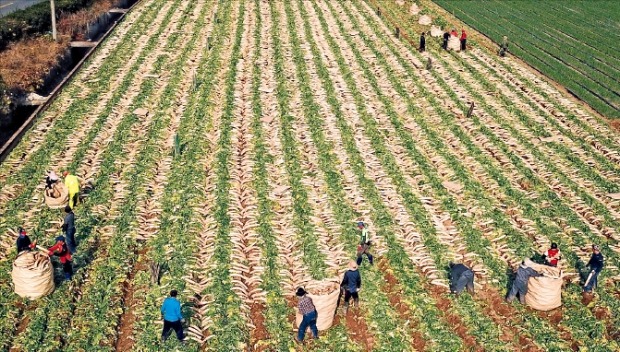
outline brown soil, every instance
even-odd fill
[[[454,329],[463,341],[468,351],[481,351],[483,350],[476,342],[475,338],[469,334],[468,330],[459,316],[450,312],[452,311],[452,301],[445,297],[446,291],[437,286],[432,285],[430,290],[434,295],[437,302],[437,306],[445,315],[445,319]]]
[[[139,251],[138,250],[139,257],[138,261],[129,274],[127,279],[123,284],[123,305],[124,309],[122,314],[119,319],[120,323],[118,329],[118,338],[115,345],[116,351],[127,351],[131,350],[134,342],[133,337],[133,327],[136,320],[132,307],[134,306],[135,302],[133,280],[137,272],[149,270],[144,260],[147,251],[147,247],[145,247]]]
[[[409,320],[412,315],[406,305],[400,299],[402,296],[402,291],[399,287],[398,280],[390,273],[386,270],[388,265],[384,259],[380,259],[377,264],[384,276],[384,278],[387,283],[385,290],[391,304],[397,311],[401,319],[405,320]],[[426,349],[426,342],[424,336],[417,330],[414,324],[410,332],[412,336],[412,345],[415,350],[421,351]]]
[[[500,326],[502,326],[502,334],[499,340],[512,344],[520,351],[541,351],[530,338],[523,335],[512,327],[519,324],[516,318],[518,315],[515,309],[505,302],[498,291],[490,287],[486,287],[476,291],[475,299],[483,302],[483,313]]]
[[[337,314],[334,321],[334,325],[339,324],[342,320],[349,336],[356,344],[363,347],[365,351],[372,351],[374,343],[374,338],[369,331],[363,315],[362,315],[360,309],[352,308],[343,317],[339,314]]]
[[[263,341],[269,339],[269,335],[266,329],[265,324],[265,319],[263,314],[261,313],[265,311],[265,304],[254,302],[250,307],[250,317],[255,327],[251,332],[250,337],[251,345],[254,351],[262,351],[266,349],[265,348],[256,344],[260,341]]]
[[[594,299],[594,297],[595,297],[593,293],[589,293],[583,292],[582,295],[582,299],[581,303],[586,306],[591,303]]]

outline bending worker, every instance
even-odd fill
[[[525,304],[525,297],[527,293],[528,289],[528,282],[530,277],[537,277],[544,276],[540,273],[539,273],[532,268],[531,267],[533,263],[530,259],[524,259],[516,272],[516,276],[513,282],[512,288],[506,298],[506,302],[512,302],[518,294],[519,295],[519,299],[522,304]]]
[[[80,190],[80,183],[78,177],[69,173],[69,172],[64,170],[63,175],[65,179],[64,182],[68,190],[69,194],[69,206],[73,209],[77,203]]]
[[[451,262],[449,263],[450,271],[450,289],[451,293],[458,295],[466,288],[469,293],[473,295],[474,293],[474,274],[472,270],[466,266],[462,264],[456,264]]]

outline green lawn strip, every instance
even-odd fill
[[[86,97],[74,100],[70,106],[61,112],[57,112],[60,116],[55,119],[54,124],[47,133],[41,146],[34,153],[24,154],[25,150],[30,144],[27,134],[16,149],[10,155],[17,155],[23,154],[29,159],[24,160],[19,172],[13,174],[2,187],[7,187],[14,184],[26,185],[21,189],[19,196],[4,205],[5,209],[3,224],[10,227],[18,226],[17,211],[25,211],[36,186],[41,183],[42,178],[55,151],[61,152],[71,133],[87,115],[88,111],[96,104],[101,95],[109,89],[109,82],[126,61],[134,53],[131,49],[136,36],[148,26],[146,25],[133,27],[131,31],[125,35],[126,39],[121,42],[109,55],[99,69],[100,74],[97,81],[91,80],[84,84],[94,87]],[[144,15],[143,21],[151,21],[157,13],[156,9],[153,5]],[[76,84],[69,84],[66,89],[72,96],[80,95]],[[52,105],[51,109],[59,110],[61,102],[60,96]],[[98,119],[105,121],[108,115],[99,114]],[[161,23],[161,28],[165,28],[165,21]],[[19,150],[22,145],[24,150]]]
[[[8,277],[4,282],[6,285],[0,286],[0,290],[5,292],[1,295],[5,301],[1,306],[4,311],[0,312],[4,316],[19,316],[17,303],[15,302],[22,300],[12,292],[12,288],[8,286],[10,282],[8,275],[10,272],[10,261],[6,260],[0,266],[3,268],[0,275]],[[80,234],[90,233],[95,222],[99,221],[99,219],[90,215],[88,211],[90,202],[87,202],[86,205],[77,209],[76,213],[78,220],[78,226],[80,229]],[[94,201],[99,201],[99,204],[105,204],[109,199],[94,191],[91,195]],[[16,327],[11,319],[3,319],[2,322],[7,323],[6,327],[1,328],[2,331],[11,331]],[[129,117],[118,128],[127,128],[133,123],[137,121],[136,119]],[[39,236],[39,243],[43,246],[47,244],[52,245],[52,238],[45,238],[45,236]],[[49,213],[48,217],[52,217],[55,215],[52,210],[46,209],[46,213]],[[109,148],[106,152],[113,156],[115,152],[109,151],[113,148]],[[96,188],[105,184],[98,180]],[[38,308],[38,302],[31,303]],[[14,336],[11,333],[4,336]],[[7,313],[6,310],[11,310],[11,313]],[[89,248],[85,253],[91,252]],[[79,256],[75,261],[80,261]],[[42,321],[47,319],[42,316]],[[90,259],[84,259],[86,262]],[[153,81],[148,84],[152,85]],[[146,85],[145,89],[150,86]],[[35,314],[39,313],[37,310]],[[121,134],[123,137],[125,134]]]
[[[537,214],[541,211],[530,204],[526,202],[519,202],[519,200],[527,199],[527,197],[519,191],[509,188],[506,194],[508,195],[512,195],[516,202],[520,203],[524,209],[526,214],[531,218],[536,218],[536,223],[539,228],[541,233],[551,234],[561,232],[561,230],[554,225],[550,225],[555,228],[550,228],[545,224],[545,220],[540,218]],[[510,186],[509,183],[500,172],[496,172],[495,174],[491,173],[496,180],[502,180],[499,185],[503,184],[505,188]],[[458,99],[446,84],[440,80],[439,75],[436,75],[436,78],[445,90],[451,93],[453,99],[456,103]],[[597,336],[601,336],[602,332],[600,328],[600,324],[593,324],[595,327],[598,334]],[[427,99],[435,100],[432,94],[428,94]],[[550,236],[552,241],[556,241],[559,239]],[[406,67],[406,65],[401,58],[401,64]],[[473,153],[482,154],[479,152],[472,152],[472,155],[477,155]],[[557,218],[552,215],[549,215],[549,218]],[[586,314],[583,318],[587,318],[590,314]],[[488,169],[485,163],[481,162],[482,166],[483,164]],[[571,299],[577,299],[575,295]],[[455,132],[456,137],[460,135]],[[579,326],[579,324],[575,324],[575,326]],[[583,308],[580,309],[583,313]],[[449,118],[447,114],[445,117]],[[410,71],[411,67],[409,67]],[[567,246],[563,248],[569,247]]]
[[[212,118],[214,103],[212,93],[219,80],[211,78],[216,76],[224,61],[222,55],[228,40],[231,38],[232,10],[234,3],[223,1],[217,15],[216,26],[211,36],[213,40],[211,49],[206,65],[201,67],[197,76],[202,80],[196,93],[190,97],[190,102],[184,112],[183,122],[177,134],[186,142],[183,152],[173,160],[171,173],[182,176],[170,179],[165,188],[162,217],[159,231],[149,244],[149,256],[153,262],[162,264],[166,268],[162,280],[162,286],[151,286],[146,275],[135,276],[134,286],[144,291],[145,301],[143,310],[136,312],[142,316],[134,323],[135,350],[160,350],[159,340],[161,327],[153,322],[161,319],[159,311],[161,299],[173,287],[183,294],[186,283],[184,278],[196,252],[195,238],[201,230],[201,223],[192,221],[196,215],[196,208],[204,203],[205,197],[203,186],[206,176],[202,161],[204,155],[213,152],[211,145],[207,143],[205,130],[213,128]],[[220,292],[213,291],[213,287],[208,289],[216,300],[231,298],[221,317],[213,317],[213,313],[220,313],[220,306],[214,302],[208,313],[214,324],[228,324],[229,330],[222,336],[214,325],[212,344],[219,346],[223,339],[227,339],[227,346],[235,350],[238,344],[244,341],[245,332],[239,329],[243,323],[241,315],[233,312],[238,309],[239,303],[237,296],[230,290],[230,278],[219,278],[215,280],[227,280],[217,284]],[[236,62],[239,57],[240,28],[242,28],[244,3],[241,3],[233,56],[226,78],[226,85],[227,94],[236,74]],[[219,270],[224,269],[223,261],[230,262],[221,249],[225,245],[220,237],[217,243],[218,248],[213,258],[218,264]],[[197,350],[200,346],[190,343],[184,350]],[[174,339],[170,339],[167,345],[169,347],[176,343]],[[226,126],[222,125],[222,135],[231,131],[225,132]],[[222,162],[219,151],[217,165]],[[220,209],[216,217],[222,215]],[[225,310],[231,308],[230,314]]]

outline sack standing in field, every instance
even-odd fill
[[[560,307],[562,305],[561,298],[561,292],[563,281],[563,273],[559,268],[540,264],[533,264],[529,267],[544,275],[539,277],[530,277],[528,285],[528,291],[525,297],[525,303],[536,310],[547,311]]]
[[[54,275],[53,267],[49,257],[46,253],[34,251],[23,251],[17,257],[13,265],[12,276],[15,292],[19,296],[33,300],[44,296],[54,291],[55,287],[53,279]]]
[[[329,329],[332,325],[338,302],[340,292],[339,281],[335,280],[326,281],[307,284],[307,296],[311,298],[316,309],[317,315],[316,325],[319,331],[323,331]],[[302,321],[303,317],[295,307],[296,315],[296,326],[299,327]]]

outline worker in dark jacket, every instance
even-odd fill
[[[447,50],[448,45],[448,41],[450,37],[450,33],[446,31],[447,32],[444,32],[443,36],[442,49]]]
[[[28,251],[35,248],[36,246],[36,239],[33,243],[31,241],[25,230],[21,227],[19,227],[18,230],[18,237],[16,241],[17,252],[19,253],[23,251]]]
[[[424,52],[425,50],[426,41],[425,36],[425,32],[422,32],[420,37],[420,41],[419,50],[420,52]]]
[[[70,253],[65,242],[65,238],[62,236],[56,237],[56,244],[48,249],[48,253],[50,256],[54,255],[58,256],[60,260],[63,265],[63,271],[65,276],[65,280],[69,281],[72,277],[73,273],[72,264],[72,258]]]
[[[528,289],[528,282],[531,277],[539,277],[544,275],[534,270],[531,266],[534,263],[529,259],[525,259],[521,264],[518,269],[511,289],[506,298],[506,302],[512,302],[518,294],[520,302],[523,304],[525,303],[525,297],[527,293]]]
[[[297,290],[296,295],[298,298],[298,309],[303,318],[299,326],[298,333],[296,341],[300,343],[304,340],[306,330],[309,326],[311,330],[315,339],[319,338],[318,337],[318,329],[316,324],[318,315],[316,308],[313,303],[312,299],[308,296],[306,291],[302,288],[300,286]]]
[[[48,173],[46,177],[46,188],[51,190],[58,181],[58,177],[57,174],[53,171],[48,171]]]
[[[182,325],[185,321],[183,318],[181,311],[181,304],[177,298],[177,290],[172,290],[169,297],[166,298],[163,303],[161,308],[161,312],[163,319],[162,341],[165,342],[170,335],[172,330],[174,330],[179,341],[183,341],[184,339],[183,327]]]
[[[75,224],[75,215],[71,207],[67,205],[64,210],[66,214],[62,227],[62,231],[65,233],[68,247],[71,254],[75,254],[77,244],[75,240],[75,235],[76,231]]]
[[[592,290],[592,288],[597,286],[597,279],[599,274],[602,270],[604,266],[604,258],[602,254],[598,245],[593,245],[592,248],[593,252],[587,266],[590,267],[591,271],[589,278],[586,283],[584,287],[584,292],[590,293]]]
[[[472,270],[466,266],[462,264],[456,264],[451,262],[449,263],[450,271],[450,289],[453,294],[459,295],[466,287],[468,292],[473,295],[474,293],[474,274]]]
[[[357,249],[357,262],[358,267],[362,263],[363,259],[363,255],[366,255],[371,265],[373,264],[373,257],[370,251],[371,244],[370,237],[368,231],[367,225],[363,222],[357,222],[357,227],[360,232],[360,242]]]
[[[348,309],[350,299],[353,298],[354,302],[354,306],[358,307],[359,301],[359,294],[358,294],[361,290],[361,276],[359,273],[357,264],[354,260],[349,263],[349,269],[345,272],[341,286],[345,296],[344,301],[344,312],[346,313]]]

